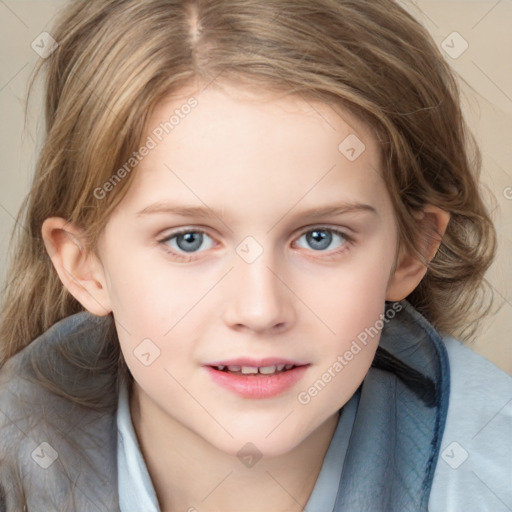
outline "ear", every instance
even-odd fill
[[[43,223],[41,232],[46,249],[57,272],[61,281],[67,289],[82,305],[89,312],[98,316],[107,316],[111,311],[110,302],[105,280],[103,268],[97,256],[91,252],[85,250],[84,238],[81,230],[62,218],[56,217],[46,218]]]
[[[386,296],[386,301],[400,301],[409,295],[419,284],[427,272],[427,265],[434,257],[440,245],[443,236],[446,230],[450,217],[450,213],[433,206],[427,205],[420,213],[415,216],[421,225],[421,229],[419,249],[422,257],[420,257],[416,254],[411,254],[404,249],[399,251],[395,269],[389,281]]]

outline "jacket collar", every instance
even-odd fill
[[[2,490],[6,497],[5,512],[18,512],[22,510],[92,510],[104,512],[119,512],[118,503],[116,455],[117,433],[115,416],[118,390],[116,375],[112,371],[112,364],[108,341],[111,320],[107,317],[95,317],[85,311],[61,320],[6,362],[0,372],[0,478],[0,506]],[[48,380],[51,390],[38,384],[41,376]],[[87,403],[85,397],[91,394],[95,396],[94,404]],[[67,396],[72,396],[84,405],[75,404]],[[21,474],[23,489],[16,480]]]
[[[426,512],[447,415],[450,385],[448,356],[441,337],[429,323],[406,300],[399,303],[387,304],[385,317],[389,320],[384,326],[376,357],[361,386],[350,401],[357,401],[358,407],[342,474],[334,512],[345,512],[357,510],[416,512]]]

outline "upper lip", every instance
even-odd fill
[[[205,366],[235,366],[258,367],[265,367],[281,365],[282,364],[287,365],[302,366],[308,364],[284,358],[271,357],[260,359],[255,359],[243,357],[236,358],[227,360],[222,360],[206,364]]]

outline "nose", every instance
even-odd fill
[[[224,320],[231,328],[239,330],[246,330],[259,333],[271,333],[282,332],[290,327],[295,319],[295,312],[293,306],[293,294],[287,286],[285,277],[268,250],[264,252],[257,260],[249,263],[236,256],[235,264],[230,277],[231,286],[227,303],[224,312]]]

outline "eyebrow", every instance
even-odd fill
[[[140,217],[152,214],[171,214],[183,217],[206,218],[210,218],[214,216],[221,218],[225,212],[214,208],[183,205],[173,203],[157,202],[146,207],[137,213],[137,217]],[[307,219],[314,219],[331,215],[335,216],[348,213],[361,212],[368,212],[379,216],[377,211],[373,206],[362,203],[344,203],[346,202],[318,207],[296,213],[295,216]]]

